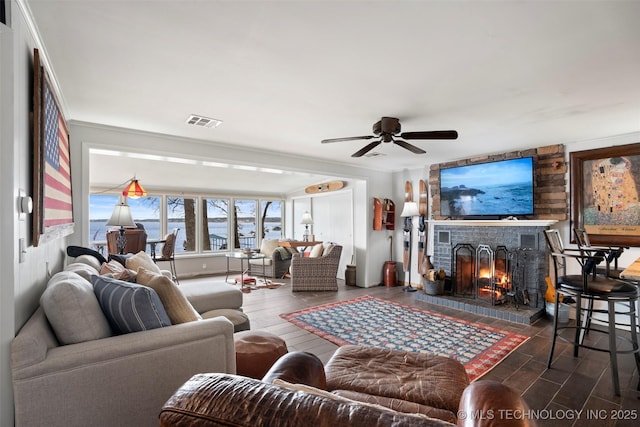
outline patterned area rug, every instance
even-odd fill
[[[423,352],[451,357],[461,362],[465,367],[470,380],[474,381],[489,371],[520,345],[527,341],[528,337],[465,321],[437,313],[366,295],[351,300],[326,304],[280,315],[284,319],[303,329],[319,336],[338,345],[354,344],[417,352]]]

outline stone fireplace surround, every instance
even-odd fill
[[[544,314],[544,294],[546,290],[545,278],[549,275],[549,264],[543,232],[556,222],[555,220],[444,220],[440,221],[432,220],[429,225],[433,247],[432,263],[436,269],[443,268],[451,278],[453,249],[458,243],[467,243],[476,248],[481,244],[488,245],[495,250],[496,246],[505,246],[510,252],[517,249],[526,250],[528,260],[523,279],[530,294],[530,305],[520,305],[516,308],[513,302],[492,306],[472,297],[452,296],[452,289],[446,289],[444,295],[433,296],[420,293],[415,297],[426,302],[523,324],[531,324]]]

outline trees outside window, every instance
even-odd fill
[[[282,209],[282,202],[279,200],[261,200],[260,204],[261,218],[260,225],[262,239],[281,239],[283,236]]]
[[[234,202],[234,223],[235,225],[234,248],[256,248],[256,218],[257,200],[248,200],[236,199]]]
[[[167,231],[170,232],[174,229],[178,228],[175,250],[176,253],[185,252],[196,252],[196,214],[197,198],[176,197],[170,196],[167,199]]]
[[[166,233],[172,232],[175,227],[179,229],[176,244],[176,253],[200,253],[259,247],[262,239],[278,239],[284,237],[283,224],[283,212],[284,202],[280,200],[273,200],[238,198],[220,198],[204,196],[165,196],[159,195],[135,199],[127,198],[135,222],[143,225],[150,240],[162,239]],[[90,246],[99,250],[106,245],[106,224],[119,200],[119,196],[111,194],[91,194],[89,211],[90,223]]]
[[[213,251],[226,250],[228,246],[229,212],[229,199],[215,199],[203,198],[201,203],[202,207],[202,211],[201,220],[202,224],[201,228],[202,232],[202,251]]]

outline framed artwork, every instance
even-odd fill
[[[640,246],[640,143],[574,152],[570,154],[572,228],[586,229],[591,244],[600,245]]]
[[[33,91],[33,235],[33,246],[55,238],[73,233],[73,213],[71,183],[71,172],[69,138],[68,130],[55,93],[46,71],[41,64],[38,50],[34,48]]]

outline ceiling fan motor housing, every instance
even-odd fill
[[[398,133],[401,131],[401,127],[399,119],[390,117],[382,117],[382,119],[377,122],[373,124],[373,133],[376,135],[385,134],[389,134],[393,135]]]

